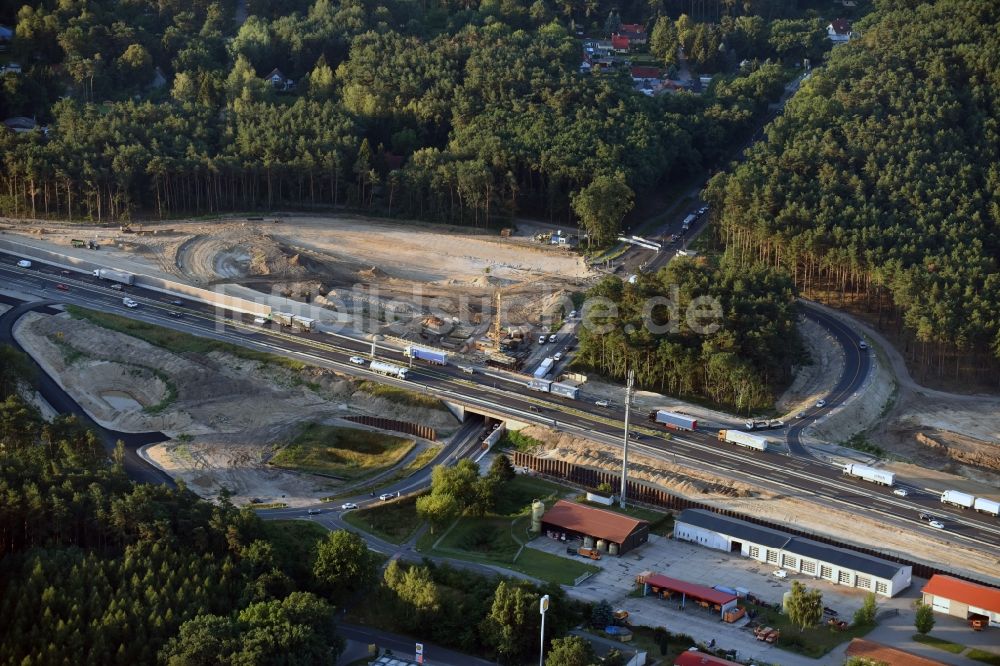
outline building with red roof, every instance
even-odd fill
[[[568,538],[583,538],[585,546],[613,554],[622,554],[648,541],[649,531],[649,523],[626,515],[559,499],[541,518],[543,532]],[[594,542],[591,546],[587,544],[587,538]]]
[[[648,79],[659,79],[661,75],[661,71],[659,67],[641,66],[633,66],[630,71],[633,81],[640,81]]]
[[[674,666],[742,666],[741,664],[708,654],[703,652],[691,650],[684,652],[677,656],[673,662]]]
[[[966,620],[976,616],[987,618],[990,626],[1000,627],[1000,589],[959,579],[948,575],[934,574],[922,591],[923,602],[932,607],[934,611],[946,614]]]
[[[643,586],[643,596],[654,594],[663,598],[679,600],[681,607],[685,607],[689,602],[717,611],[721,616],[728,611],[736,608],[738,597],[734,594],[693,583],[657,574],[642,574],[637,581]]]
[[[612,51],[619,53],[628,53],[630,48],[630,41],[628,37],[616,34],[612,36],[611,41]]]

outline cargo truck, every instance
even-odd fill
[[[843,470],[843,474],[881,485],[894,486],[894,473],[881,470],[864,465],[851,463],[844,466]]]
[[[649,414],[649,420],[656,422],[670,429],[693,431],[697,429],[697,420],[691,418],[683,415],[663,410],[657,410]]]
[[[126,272],[109,269],[95,269],[93,272],[94,276],[103,279],[127,285],[133,285],[135,280],[135,276]]]
[[[447,364],[447,359],[448,355],[446,352],[422,348],[414,346],[405,346],[403,354],[407,358],[423,360],[429,363],[443,366]]]
[[[764,429],[768,427],[768,422],[761,420],[748,420],[745,424],[745,428],[750,431],[760,429]]]
[[[766,451],[768,442],[765,438],[734,430],[720,430],[718,434],[718,440],[730,443],[750,449],[760,451]]]
[[[309,318],[296,315],[292,315],[292,326],[303,332],[313,332],[316,320]]]
[[[294,317],[291,313],[287,313],[275,311],[271,315],[272,322],[273,321],[281,326],[287,327],[291,327],[293,323]]]
[[[976,498],[973,507],[976,511],[989,514],[996,517],[1000,515],[1000,503],[986,498]]]
[[[369,369],[377,373],[388,376],[392,376],[402,380],[406,380],[408,369],[386,362],[372,360],[369,366]]]
[[[533,376],[538,379],[542,379],[548,375],[552,368],[555,362],[552,357],[545,358],[534,372]]]
[[[940,499],[941,503],[948,504],[962,508],[973,508],[976,499],[973,495],[955,490],[945,490],[941,495]]]
[[[578,387],[570,384],[560,383],[552,383],[550,387],[550,393],[572,399],[577,399],[579,391]]]
[[[553,382],[551,381],[540,378],[532,378],[527,385],[527,389],[544,392],[550,392]]]

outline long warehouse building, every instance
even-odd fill
[[[893,597],[911,585],[912,567],[861,553],[825,544],[701,509],[685,509],[675,521],[674,538],[689,541],[711,548],[740,554],[764,563],[838,584],[871,591],[879,595]]]

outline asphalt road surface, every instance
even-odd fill
[[[774,452],[753,452],[720,443],[713,429],[688,433],[668,432],[644,421],[633,429],[643,438],[631,446],[648,455],[758,484],[781,494],[810,497],[889,523],[904,525],[953,540],[995,547],[1000,546],[1000,525],[994,517],[943,507],[938,500],[941,489],[924,488],[914,484],[909,497],[896,497],[891,489],[843,476],[839,467],[803,456],[789,456]],[[169,304],[173,297],[131,286],[127,294],[141,304],[133,310],[121,305],[122,295],[89,275],[62,276],[56,268],[37,264],[31,269],[16,268],[14,256],[0,254],[0,280],[22,291],[37,291],[42,281],[50,284],[45,293],[53,299],[52,281],[67,283],[69,291],[59,293],[59,299],[260,350],[295,358],[311,364],[371,379],[375,373],[347,361],[351,355],[368,356],[371,343],[346,334],[300,334],[254,325],[252,316],[219,310],[212,306],[186,300],[181,307]],[[588,400],[572,400],[525,390],[525,377],[479,368],[471,376],[453,367],[414,365],[407,380],[379,376],[381,382],[426,393],[465,406],[469,410],[552,427],[614,445],[621,444],[623,408],[601,409]],[[813,409],[796,425],[796,438],[808,421],[821,416],[849,395],[863,381],[865,362],[856,349],[844,348],[849,367],[856,363],[858,371],[846,373],[843,387],[825,407]],[[942,532],[929,527],[917,517],[920,512],[930,512],[943,519],[948,529]],[[403,365],[410,364],[396,348],[378,347],[379,358]],[[843,343],[849,332],[832,330],[832,336]]]

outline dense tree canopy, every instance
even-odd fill
[[[745,270],[729,260],[716,267],[699,260],[675,259],[656,275],[642,274],[631,284],[609,277],[588,292],[576,363],[620,379],[634,368],[638,384],[647,388],[676,395],[706,399],[735,408],[742,413],[770,406],[777,391],[790,380],[792,363],[798,360],[801,349],[795,326],[794,291],[788,276],[760,265]]]
[[[934,3],[878,2],[876,11],[855,27],[862,37],[833,50],[827,65],[812,74],[744,164],[712,181],[707,194],[717,210],[720,237],[739,262],[761,261],[787,269],[799,287],[815,296],[868,309],[895,330],[902,329],[904,349],[925,373],[979,376],[995,385],[1000,346],[1000,138],[994,117],[1000,102],[1000,39],[994,27],[1000,22],[1000,5],[969,0],[946,0]]]

